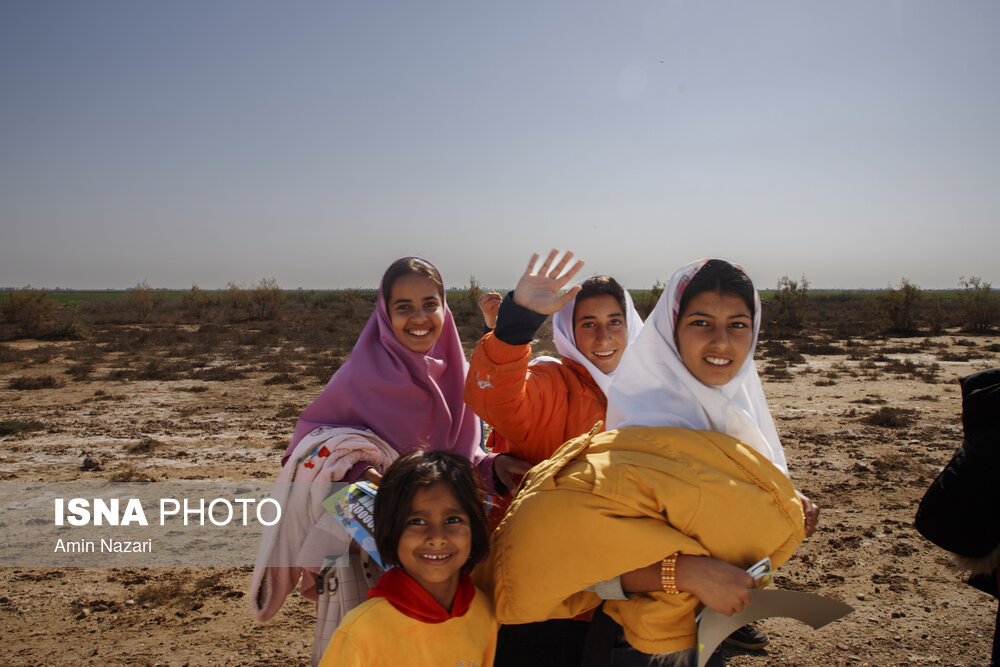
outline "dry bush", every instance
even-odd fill
[[[6,363],[22,361],[24,360],[26,356],[24,352],[15,348],[5,345],[0,345],[0,363]]]
[[[108,477],[108,481],[113,482],[149,482],[156,481],[156,479],[147,474],[141,472],[137,470],[130,464],[126,464],[120,468],[114,473]]]
[[[882,300],[888,320],[886,331],[901,334],[913,333],[916,328],[915,315],[917,303],[924,297],[920,288],[903,277],[898,289],[890,289],[882,296]]]
[[[771,340],[766,342],[763,352],[765,357],[777,361],[782,361],[788,363],[797,364],[804,363],[805,359],[800,352],[781,341],[777,340]]]
[[[216,295],[211,293],[207,293],[200,289],[197,284],[193,284],[191,289],[182,296],[182,305],[187,316],[196,320],[200,321],[207,318],[211,309],[217,305],[218,299]]]
[[[266,386],[281,384],[293,384],[298,381],[298,377],[290,373],[280,373],[282,374],[275,375],[265,380],[263,383]]]
[[[777,324],[796,330],[801,330],[803,325],[808,304],[808,282],[804,275],[798,283],[787,276],[782,276],[777,283],[777,289],[773,296],[778,308],[776,318]]]
[[[31,420],[13,419],[9,420],[0,421],[0,436],[4,436],[38,431],[44,428],[44,424],[36,420]]]
[[[33,377],[21,376],[9,379],[8,384],[9,388],[17,390],[36,390],[54,388],[62,386],[52,375],[34,376]]]
[[[991,330],[998,311],[998,295],[992,291],[991,284],[983,281],[978,277],[974,276],[967,279],[963,277],[958,281],[962,290],[960,297],[963,313],[963,330],[980,332]]]
[[[147,281],[143,280],[134,287],[127,291],[124,301],[129,312],[134,321],[143,322],[147,320],[152,312],[154,299],[153,296],[153,291]]]
[[[209,381],[226,382],[244,379],[246,376],[242,370],[229,366],[217,366],[193,371],[190,375],[191,379],[198,381]]]
[[[878,410],[862,419],[863,422],[870,425],[889,428],[902,428],[912,425],[915,421],[916,410],[886,406],[878,409]]]
[[[158,583],[148,584],[136,594],[135,599],[137,604],[151,607],[178,604],[183,602],[191,596],[184,589],[185,584],[189,582],[191,577],[188,573],[181,573],[178,578]]]
[[[86,382],[90,381],[90,377],[93,372],[93,365],[87,362],[81,362],[68,367],[64,374],[70,375],[75,382]]]
[[[248,299],[248,306],[249,318],[253,320],[274,320],[279,316],[281,307],[284,301],[284,296],[275,278],[263,279],[253,287]]]
[[[362,289],[346,289],[337,292],[337,301],[341,307],[341,316],[348,319],[354,319],[357,315],[359,306],[364,302]]]
[[[281,405],[275,417],[278,419],[296,418],[302,413],[302,408],[295,406],[295,405],[286,403]]]
[[[50,334],[55,326],[56,302],[49,297],[46,290],[32,289],[30,285],[18,290],[13,290],[9,292],[7,299],[3,304],[2,310],[5,320],[14,326],[20,335],[27,337],[35,338]]]
[[[792,379],[792,376],[785,366],[774,364],[768,364],[764,369],[763,374],[769,378],[776,381],[787,381]]]
[[[131,454],[147,454],[162,446],[163,443],[151,437],[147,437],[142,440],[127,447],[126,451]]]

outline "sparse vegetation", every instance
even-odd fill
[[[777,290],[773,296],[773,298],[780,308],[777,314],[777,322],[781,325],[797,330],[802,328],[808,304],[808,282],[804,274],[799,281],[795,281],[786,276],[782,276],[777,283]]]
[[[29,420],[16,419],[0,421],[0,436],[4,436],[38,431],[44,429],[44,424],[36,420],[28,419]]]
[[[891,406],[884,406],[862,419],[867,424],[875,426],[890,428],[901,428],[909,426],[913,424],[915,420],[915,410],[895,407]]]
[[[883,296],[883,301],[888,320],[887,332],[901,334],[909,334],[914,332],[916,328],[915,316],[917,303],[924,297],[920,288],[903,277],[898,288],[890,288]]]
[[[32,376],[20,376],[12,378],[8,381],[9,388],[17,390],[36,390],[54,388],[60,385],[52,375]]]
[[[998,310],[998,296],[993,291],[990,283],[985,282],[978,277],[974,276],[969,278],[960,278],[959,284],[962,289],[961,298],[964,319],[963,326],[964,330],[972,332],[981,332],[991,330]]]
[[[2,310],[5,320],[14,326],[19,335],[27,337],[36,338],[50,333],[55,325],[56,302],[50,298],[46,290],[33,289],[29,285],[22,289],[9,292],[3,306]]]

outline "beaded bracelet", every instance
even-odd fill
[[[676,566],[679,552],[675,552],[662,560],[660,569],[661,587],[664,592],[670,594],[679,594],[680,592],[677,587],[676,576]]]

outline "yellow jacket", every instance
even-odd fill
[[[452,618],[440,623],[425,623],[410,617],[399,611],[387,599],[379,597],[370,599],[348,613],[333,635],[318,667],[364,667],[406,665],[417,667],[434,667],[440,665],[470,667],[491,667],[493,663],[498,626],[488,599],[478,589],[468,611],[462,616]]]
[[[566,443],[548,459],[532,469],[494,535],[490,558],[478,576],[480,582],[492,580],[497,618],[502,625],[534,622],[554,618],[569,618],[599,605],[599,597],[583,590],[593,584],[648,565],[672,553],[707,555],[745,568],[768,555],[776,568],[788,559],[804,537],[802,508],[789,478],[752,448],[724,434],[667,427],[635,427],[579,437]],[[691,594],[637,594],[627,601],[606,601],[604,610],[622,626],[631,645],[646,653],[665,653],[694,647],[696,638],[695,613],[700,603]]]

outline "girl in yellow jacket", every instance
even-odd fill
[[[320,667],[356,667],[389,665],[491,667],[494,658],[497,624],[490,601],[472,584],[468,571],[486,556],[489,543],[483,505],[484,494],[468,461],[459,455],[441,451],[416,451],[396,459],[383,476],[375,500],[375,543],[385,563],[395,566],[385,572],[368,595],[368,600],[347,614],[335,632],[320,663]]]
[[[654,655],[688,650],[695,645],[695,613],[700,603],[727,615],[739,611],[749,601],[753,580],[742,569],[768,555],[775,567],[787,560],[803,537],[814,530],[817,510],[793,487],[752,359],[760,322],[760,299],[742,270],[718,259],[689,265],[677,271],[636,341],[629,346],[609,388],[608,422],[614,430],[569,441],[546,462],[532,469],[494,538],[491,562],[498,619],[506,624],[572,616],[601,603],[586,587],[622,573],[627,590],[658,591],[604,604],[603,611],[623,629],[624,642],[612,650]]]

